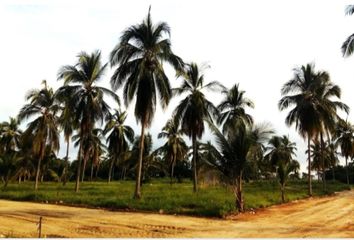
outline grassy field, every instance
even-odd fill
[[[98,207],[121,210],[138,211],[160,212],[161,210],[165,213],[190,215],[219,217],[235,211],[233,194],[230,190],[224,187],[201,187],[197,194],[192,194],[192,182],[187,182],[178,184],[170,185],[167,180],[155,180],[142,186],[143,196],[141,200],[136,200],[132,199],[134,187],[134,181],[126,181],[112,182],[108,184],[105,182],[86,182],[82,183],[80,192],[75,195],[74,188],[74,183],[69,183],[64,187],[59,183],[48,182],[40,184],[38,192],[34,192],[32,182],[17,184],[10,184],[7,188],[0,191],[0,198],[14,200],[43,202],[56,203],[68,205],[74,205]],[[280,203],[281,201],[279,187],[277,182],[258,182],[246,183],[244,187],[245,205],[247,209],[264,207]],[[303,181],[289,182],[286,191],[286,200],[294,200],[307,197],[307,183]],[[337,182],[328,182],[328,193],[349,189],[345,185]],[[314,195],[323,195],[321,183],[313,182],[313,189]]]

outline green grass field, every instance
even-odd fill
[[[192,182],[187,182],[178,184],[170,185],[167,180],[152,180],[152,182],[145,184],[142,189],[143,196],[141,200],[136,200],[132,199],[134,187],[134,181],[126,181],[112,182],[108,184],[105,182],[85,182],[81,184],[80,192],[76,194],[74,191],[74,183],[69,183],[64,187],[59,183],[47,182],[41,184],[37,193],[34,192],[32,182],[21,183],[20,185],[14,183],[9,185],[7,188],[0,191],[0,198],[13,200],[58,203],[68,205],[99,207],[121,210],[158,212],[162,209],[164,213],[215,217],[219,217],[235,211],[234,202],[234,198],[231,190],[224,187],[201,187],[197,194],[192,194]],[[264,207],[281,203],[279,187],[277,183],[268,181],[260,182],[245,183],[244,187],[245,205],[247,209]],[[307,183],[303,181],[289,182],[286,191],[286,199],[290,201],[307,197]],[[347,186],[338,182],[328,182],[328,189],[327,193],[331,193],[348,189]],[[326,194],[322,190],[322,184],[314,181],[313,186],[313,191],[315,196]]]

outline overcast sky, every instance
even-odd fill
[[[108,61],[108,55],[116,44],[123,30],[134,24],[140,23],[147,14],[150,4],[153,22],[165,21],[171,28],[171,39],[173,51],[187,62],[207,63],[211,67],[205,71],[205,80],[217,80],[229,87],[236,83],[240,83],[240,88],[246,91],[246,96],[254,101],[255,109],[250,111],[256,122],[268,121],[272,123],[278,134],[286,134],[299,145],[297,157],[304,172],[306,168],[305,144],[293,127],[289,128],[283,123],[287,112],[280,113],[277,107],[281,86],[292,77],[294,67],[314,62],[317,70],[325,70],[329,72],[332,80],[342,88],[342,100],[353,108],[354,57],[343,58],[340,49],[342,43],[354,30],[354,16],[344,16],[345,6],[351,2],[323,0],[314,1],[306,0],[286,1],[282,0],[236,1],[147,0],[111,1],[56,1],[6,0],[0,2],[0,64],[1,68],[0,121],[8,120],[8,116],[16,116],[24,103],[24,96],[29,89],[40,88],[42,79],[46,79],[49,85],[56,89],[63,83],[56,80],[57,71],[62,65],[75,64],[77,54],[81,51],[91,52],[96,49],[101,50],[104,62]],[[150,131],[154,137],[160,130],[181,98],[172,101],[167,111],[163,113],[159,108]],[[133,108],[129,108],[129,124],[135,127],[136,133],[140,133],[133,115]],[[166,68],[173,87],[178,86],[181,80],[176,80],[171,69]],[[108,86],[112,71],[108,70],[100,84]],[[221,97],[214,94],[209,94],[210,99],[217,105]],[[64,155],[64,144],[59,156]],[[348,119],[354,122],[352,113]],[[162,143],[154,139],[156,146]],[[71,156],[75,156],[76,152],[71,150]],[[204,139],[210,139],[209,132]]]

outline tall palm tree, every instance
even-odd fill
[[[103,97],[107,95],[113,98],[119,104],[119,99],[117,95],[109,89],[96,85],[96,84],[102,77],[106,68],[107,64],[102,65],[101,60],[101,54],[98,50],[89,55],[85,52],[81,52],[78,56],[78,60],[77,64],[73,66],[69,65],[64,66],[59,70],[58,79],[63,79],[65,84],[56,91],[59,98],[66,95],[70,95],[70,102],[75,110],[75,121],[79,122],[79,127],[78,131],[80,135],[81,140],[78,152],[78,164],[77,169],[75,191],[79,192],[79,187],[82,158],[87,159],[88,152],[85,152],[83,148],[86,140],[91,133],[97,121],[103,121],[104,117],[108,115],[110,108]]]
[[[343,56],[346,57],[351,56],[353,54],[354,50],[354,34],[351,34],[343,43],[341,48]],[[354,5],[347,5],[345,10],[345,14],[348,15],[352,15],[354,12]]]
[[[119,42],[110,54],[110,62],[112,67],[118,66],[111,79],[112,88],[116,90],[124,85],[123,91],[124,101],[126,106],[130,105],[133,99],[136,98],[135,109],[135,116],[141,125],[140,153],[138,159],[138,164],[136,178],[136,184],[134,198],[141,199],[141,193],[140,184],[142,164],[145,129],[149,128],[153,119],[156,107],[156,99],[159,95],[159,102],[164,110],[169,103],[172,94],[169,80],[164,71],[163,62],[167,62],[172,65],[175,69],[181,69],[183,65],[183,61],[172,52],[169,38],[164,38],[165,34],[170,35],[170,27],[164,22],[154,25],[151,19],[150,8],[149,13],[142,23],[130,27],[123,32]]]
[[[341,153],[341,155],[345,158],[346,164],[346,172],[347,184],[349,185],[348,161],[348,158],[353,156],[354,154],[354,127],[350,122],[342,120],[339,120],[338,123],[335,134],[336,144],[340,147]]]
[[[183,132],[182,131],[179,127],[177,123],[172,119],[170,119],[162,129],[162,130],[163,131],[158,134],[158,138],[167,138],[167,139],[166,143],[159,149],[164,153],[165,159],[169,162],[170,170],[170,176],[171,180],[170,183],[173,184],[174,170],[177,161],[181,161],[185,160],[188,152],[188,148],[187,145],[182,137]]]
[[[26,99],[29,103],[22,107],[18,116],[19,122],[23,122],[22,121],[32,117],[36,117],[33,121],[29,123],[27,128],[24,133],[24,137],[32,137],[32,150],[34,154],[38,159],[36,171],[35,186],[35,190],[39,189],[38,188],[38,184],[40,173],[41,166],[41,162],[45,155],[46,147],[53,151],[59,151],[59,141],[58,120],[56,114],[59,110],[59,106],[55,102],[54,94],[53,89],[48,87],[45,80],[43,82],[44,86],[42,89],[38,89],[32,90],[27,94]]]
[[[224,135],[228,130],[231,131],[230,126],[234,126],[233,121],[240,121],[240,123],[248,125],[252,125],[253,119],[251,115],[247,114],[245,109],[246,107],[253,108],[255,107],[252,101],[244,96],[246,92],[239,89],[239,84],[235,84],[231,89],[222,91],[224,98],[217,108],[219,109],[220,115],[218,119],[218,123],[223,125],[223,129]]]
[[[235,199],[236,208],[241,212],[244,211],[244,204],[242,184],[243,178],[243,173],[250,155],[257,151],[262,151],[263,145],[268,139],[273,132],[270,128],[264,125],[258,125],[251,127],[235,122],[233,127],[234,131],[225,136],[213,123],[209,122],[210,127],[216,139],[218,153],[213,153],[217,160],[217,161],[212,164],[219,170],[223,177],[233,188]]]
[[[341,91],[340,87],[332,82],[328,73],[324,72],[316,85],[315,93],[316,99],[316,104],[319,115],[321,122],[321,126],[320,130],[318,134],[320,145],[321,157],[320,161],[323,174],[322,175],[323,187],[326,191],[325,170],[325,155],[325,146],[324,135],[326,135],[328,140],[331,139],[330,135],[334,132],[336,123],[340,118],[337,113],[337,110],[341,110],[349,114],[349,107],[345,104],[337,100],[334,100],[334,98],[340,99],[341,95]]]
[[[295,124],[295,127],[303,138],[307,138],[308,146],[308,194],[312,197],[311,168],[310,145],[311,140],[322,130],[322,121],[321,112],[317,109],[320,107],[318,106],[319,96],[315,94],[320,82],[329,75],[324,71],[315,72],[313,64],[307,64],[306,66],[302,66],[294,69],[294,77],[286,83],[283,86],[281,90],[282,97],[277,105],[281,111],[291,107],[293,107],[288,114],[285,121],[288,126]]]
[[[124,124],[127,117],[127,112],[117,109],[114,114],[107,117],[107,122],[105,128],[103,132],[107,137],[108,149],[110,156],[111,160],[108,177],[108,182],[111,182],[112,172],[113,166],[124,153],[129,150],[129,144],[134,142],[134,133],[133,129],[129,126]]]
[[[183,82],[179,88],[173,89],[175,95],[180,95],[186,93],[188,94],[179,104],[174,111],[173,115],[179,125],[181,123],[181,128],[188,137],[192,139],[193,153],[192,163],[193,173],[193,191],[196,192],[198,184],[197,181],[197,167],[196,163],[197,155],[197,139],[201,139],[205,129],[204,124],[204,120],[212,121],[213,117],[215,120],[218,116],[218,110],[211,101],[207,99],[202,90],[215,90],[220,91],[225,89],[221,84],[216,81],[213,81],[207,84],[204,84],[204,76],[202,72],[202,68],[195,63],[192,63],[185,66],[185,71],[179,72],[177,76],[183,78]]]
[[[63,180],[63,184],[65,187],[67,180],[68,171],[69,163],[69,156],[70,140],[73,134],[74,130],[78,128],[78,123],[75,118],[75,111],[74,106],[71,102],[70,95],[66,95],[64,96],[60,96],[64,98],[62,99],[58,99],[58,100],[62,105],[62,109],[61,114],[59,117],[59,124],[63,132],[65,141],[67,143],[66,150],[65,164],[62,175]]]

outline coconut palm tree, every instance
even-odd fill
[[[107,122],[105,127],[103,131],[104,135],[108,135],[107,138],[108,149],[110,156],[111,160],[108,177],[108,182],[110,182],[112,177],[112,171],[114,164],[116,164],[122,153],[123,154],[129,150],[129,144],[134,142],[134,133],[133,129],[129,126],[124,124],[127,117],[127,112],[117,109],[114,114],[107,117]]]
[[[265,150],[269,152],[265,155],[265,159],[266,158],[270,164],[270,165],[274,167],[278,165],[278,162],[283,162],[287,163],[291,161],[293,156],[296,156],[295,152],[297,148],[296,147],[296,143],[290,141],[288,137],[285,135],[281,136],[274,136],[268,141],[268,145]]]
[[[350,122],[342,120],[339,120],[337,126],[335,133],[335,139],[337,146],[339,146],[341,151],[341,155],[345,158],[346,164],[346,172],[347,184],[349,185],[348,161],[348,158],[354,155],[354,127]]]
[[[167,160],[170,167],[170,179],[171,179],[170,183],[173,184],[174,170],[177,161],[181,161],[185,160],[188,153],[188,147],[183,138],[182,139],[182,134],[183,134],[182,130],[178,128],[178,124],[172,119],[170,119],[162,129],[162,130],[163,131],[158,134],[158,138],[167,138],[167,140],[165,144],[160,148],[160,151],[163,152],[165,159]]]
[[[354,50],[354,41],[353,43],[354,38],[354,34],[352,34],[344,41],[341,48],[343,56],[346,57],[351,56]],[[354,5],[347,5],[346,9],[345,10],[345,14],[348,15],[352,15],[354,12]]]
[[[173,115],[176,120],[181,126],[182,131],[192,140],[193,152],[192,164],[193,172],[193,191],[197,192],[197,168],[196,164],[197,154],[197,140],[201,138],[205,129],[204,120],[212,121],[213,117],[215,120],[218,116],[218,111],[212,102],[207,99],[202,90],[213,90],[220,91],[225,89],[221,84],[216,81],[213,81],[207,84],[204,84],[204,76],[202,72],[202,68],[194,63],[186,65],[184,72],[178,72],[178,77],[183,77],[183,82],[179,88],[173,89],[175,95],[180,95],[186,93],[188,94],[179,104],[174,111]]]
[[[307,64],[306,66],[302,66],[294,69],[294,77],[286,83],[283,86],[281,90],[282,97],[277,105],[281,111],[291,107],[293,107],[288,114],[285,121],[288,126],[295,124],[295,127],[303,138],[307,138],[308,146],[308,194],[312,197],[311,168],[310,145],[312,139],[323,129],[322,121],[323,117],[321,117],[322,112],[318,111],[319,105],[319,96],[315,94],[321,80],[328,77],[328,73],[321,71],[315,72],[313,64]]]
[[[217,108],[219,109],[220,113],[218,120],[219,124],[223,125],[223,134],[227,133],[227,131],[232,131],[229,126],[234,126],[234,121],[240,121],[240,123],[248,125],[252,125],[253,121],[252,116],[246,113],[246,107],[254,108],[253,102],[244,96],[246,92],[239,89],[239,84],[235,84],[231,89],[222,91],[224,98]]]
[[[336,123],[340,118],[337,113],[338,110],[342,110],[348,114],[349,112],[349,107],[345,104],[337,100],[334,100],[335,98],[340,99],[341,95],[341,91],[340,87],[332,82],[328,73],[324,72],[316,85],[315,93],[316,99],[316,104],[317,108],[321,122],[321,126],[318,136],[320,144],[320,152],[321,150],[320,159],[320,165],[322,169],[323,174],[322,175],[323,187],[326,191],[325,171],[326,159],[325,160],[326,153],[324,153],[326,150],[325,146],[324,135],[326,135],[328,140],[331,138],[331,133],[333,133],[335,129]]]
[[[224,180],[233,187],[233,191],[235,196],[235,201],[236,207],[240,212],[244,211],[244,204],[242,184],[243,178],[243,172],[249,157],[251,155],[256,151],[262,151],[263,145],[268,139],[273,132],[267,125],[257,125],[252,127],[239,124],[235,120],[235,126],[231,127],[235,130],[226,136],[212,123],[209,122],[210,127],[216,139],[217,148],[218,152],[214,152],[214,155],[218,161],[211,163],[219,170],[222,175]]]
[[[290,159],[290,161],[284,161],[284,159],[280,160],[282,161],[278,161],[276,167],[277,175],[281,189],[281,197],[283,204],[285,201],[285,186],[288,179],[290,175],[290,173],[294,172],[300,169],[300,165],[299,164],[296,160]]]
[[[66,95],[64,96],[60,96],[64,98],[63,99],[59,99],[57,100],[61,103],[62,109],[61,114],[59,117],[59,124],[62,130],[64,135],[64,139],[67,144],[66,149],[65,165],[61,177],[63,181],[63,185],[65,186],[67,181],[68,170],[69,164],[69,155],[70,141],[73,134],[74,130],[78,128],[78,122],[76,122],[75,115],[74,105],[72,104],[71,103],[70,95]]]
[[[22,132],[23,131],[19,129],[19,123],[17,119],[15,118],[10,117],[9,121],[8,122],[6,121],[0,124],[0,152],[6,153],[8,151],[12,150],[14,151],[19,149],[20,148],[20,144]]]
[[[46,148],[50,148],[51,151],[59,151],[59,141],[58,120],[56,115],[59,109],[59,105],[57,105],[55,101],[53,89],[48,87],[45,80],[43,81],[44,87],[41,89],[32,90],[27,94],[26,99],[29,103],[22,107],[18,116],[19,123],[32,117],[36,117],[33,121],[29,123],[27,128],[24,133],[24,138],[31,137],[32,141],[32,150],[34,154],[38,159],[36,171],[35,186],[35,190],[37,190],[41,166],[41,162],[45,155]]]
[[[64,80],[64,85],[57,90],[58,99],[63,97],[61,96],[70,95],[70,104],[72,104],[75,114],[75,121],[79,123],[79,127],[78,131],[81,140],[78,152],[78,165],[77,169],[75,191],[79,192],[80,173],[81,171],[82,159],[87,159],[88,152],[84,151],[83,146],[90,135],[97,121],[103,121],[104,117],[108,115],[110,108],[104,99],[104,96],[107,95],[111,97],[119,104],[119,99],[117,95],[109,89],[96,85],[96,84],[102,77],[106,68],[107,64],[102,65],[101,60],[101,53],[96,51],[88,55],[86,52],[81,52],[78,56],[78,60],[77,64],[73,66],[69,65],[64,66],[59,70],[58,79]]]
[[[169,63],[176,69],[181,69],[183,66],[183,61],[172,52],[169,38],[164,38],[165,34],[170,35],[170,27],[164,22],[154,25],[151,20],[150,9],[149,13],[142,23],[130,27],[123,32],[119,42],[110,54],[110,62],[112,67],[117,66],[111,80],[112,89],[116,90],[120,88],[124,85],[123,92],[124,101],[126,106],[130,105],[133,99],[136,98],[135,109],[135,116],[141,125],[140,153],[138,158],[138,162],[136,178],[136,184],[134,198],[141,199],[141,193],[140,184],[142,164],[145,129],[150,127],[153,119],[156,107],[156,99],[159,95],[159,102],[164,110],[169,103],[172,94],[169,80],[164,71],[163,62]]]

